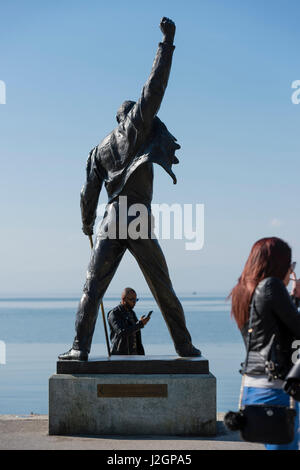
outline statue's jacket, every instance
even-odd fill
[[[172,178],[175,185],[176,178],[172,170],[172,164],[179,162],[174,152],[181,147],[173,135],[156,115],[161,104],[168,81],[175,46],[162,41],[159,45],[149,78],[143,88],[140,98],[134,105],[121,123],[97,146],[92,149],[88,157],[86,171],[86,182],[81,191],[81,211],[84,230],[92,229],[96,216],[96,211],[100,192],[104,182],[108,197],[108,203],[113,202],[123,189],[129,178],[140,165],[147,162],[156,163],[163,167]]]

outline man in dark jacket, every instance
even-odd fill
[[[175,33],[175,23],[164,17],[159,24],[164,38],[159,44],[150,75],[137,102],[125,101],[117,113],[118,126],[96,147],[89,154],[87,165],[87,179],[81,193],[81,209],[84,234],[92,236],[100,190],[104,181],[108,197],[106,211],[96,238],[82,297],[78,308],[75,327],[76,333],[72,348],[66,353],[60,355],[59,359],[68,360],[72,359],[87,360],[90,349],[100,303],[113,277],[126,250],[130,251],[137,260],[151,291],[162,313],[173,340],[176,351],[181,356],[200,356],[201,352],[192,345],[191,337],[187,329],[183,309],[173,289],[165,259],[158,242],[152,232],[152,226],[148,237],[133,238],[129,234],[129,226],[136,218],[127,212],[124,219],[121,208],[122,199],[126,199],[127,207],[132,207],[136,204],[142,204],[146,209],[146,222],[151,222],[151,204],[153,188],[153,163],[157,163],[168,172],[176,184],[176,178],[172,170],[172,163],[179,163],[174,152],[180,147],[165,126],[156,115],[161,104],[168,81],[174,48],[173,41]],[[111,234],[117,226],[119,232]]]
[[[122,293],[121,302],[120,304],[108,313],[108,321],[110,328],[111,350],[111,354],[126,355],[144,355],[145,353],[142,343],[141,334],[141,329],[149,322],[149,317],[142,316],[139,321],[133,309],[137,300],[136,292],[131,288],[125,288]]]

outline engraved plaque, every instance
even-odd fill
[[[159,397],[166,398],[168,395],[168,384],[97,384],[97,397],[109,397],[113,398],[122,397]]]

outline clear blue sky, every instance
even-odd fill
[[[89,242],[81,231],[79,193],[84,180],[86,159],[89,151],[115,126],[115,112],[124,99],[137,99],[150,70],[161,34],[158,26],[161,16],[170,16],[177,24],[176,47],[169,84],[159,115],[181,144],[180,163],[175,169],[178,180],[176,187],[160,167],[155,168],[154,203],[205,203],[205,245],[200,252],[184,251],[184,241],[162,241],[175,289],[179,292],[228,292],[238,278],[251,246],[260,237],[273,235],[280,236],[292,245],[295,260],[300,263],[300,228],[299,149],[300,105],[291,104],[292,82],[300,79],[299,30],[300,5],[298,0],[188,0],[116,1],[110,2],[98,0],[16,1],[5,0],[1,2],[0,58],[0,80],[6,81],[7,103],[0,106],[0,156],[1,252],[0,295],[41,295],[49,293],[73,293],[80,296],[89,257]],[[107,293],[117,293],[125,285],[133,285],[139,292],[149,292],[137,265],[127,254]],[[106,202],[105,189],[99,202]]]

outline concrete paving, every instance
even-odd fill
[[[217,431],[217,435],[212,438],[198,437],[150,436],[110,436],[106,435],[96,436],[49,436],[48,431],[48,415],[31,415],[27,416],[7,415],[0,415],[0,450],[104,450],[108,451],[123,450],[145,450],[149,451],[160,450],[249,450],[264,450],[264,446],[260,444],[255,444],[243,442],[240,438],[238,432],[230,432],[224,427],[223,420],[224,413],[218,413]]]

